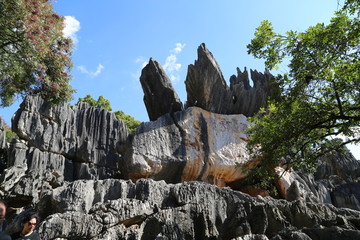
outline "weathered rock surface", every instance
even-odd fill
[[[40,171],[51,170],[53,174],[60,176],[60,181],[65,180],[71,181],[77,179],[101,179],[120,176],[119,167],[122,157],[117,151],[117,146],[126,141],[128,134],[127,128],[123,122],[117,119],[114,114],[99,108],[89,107],[86,103],[82,103],[77,106],[71,107],[66,104],[58,106],[51,106],[39,97],[27,97],[22,104],[12,120],[12,129],[23,141],[13,144],[10,148],[10,152],[9,166],[20,165],[27,163],[29,170],[38,170],[40,175],[44,175]],[[19,155],[25,156],[23,158],[16,157]]]
[[[223,115],[211,113],[200,108],[192,107],[184,111],[171,114],[167,114],[155,121],[151,122],[142,123],[134,135],[131,142],[131,147],[123,153],[127,160],[122,171],[129,178],[135,180],[141,178],[152,178],[158,180],[164,180],[168,182],[175,183],[185,181],[199,180],[215,184],[219,186],[225,186],[227,182],[232,182],[245,177],[246,175],[240,165],[250,160],[249,154],[246,147],[248,137],[244,130],[249,126],[244,115]]]
[[[319,165],[316,172],[313,174],[304,174],[300,172],[286,172],[282,174],[282,177],[279,181],[281,195],[288,200],[291,201],[300,199],[313,202],[318,202],[332,204],[337,207],[349,208],[357,210],[360,210],[360,162],[350,153],[335,153],[319,159]],[[279,169],[279,175],[283,170]]]
[[[4,121],[2,119],[0,115],[0,149],[5,149],[6,147],[6,136],[5,125],[6,125]]]
[[[6,137],[6,131],[5,126],[6,128],[6,124],[2,119],[0,115],[0,175],[7,166],[7,160]]]
[[[170,80],[163,69],[160,64],[151,58],[146,66],[142,69],[142,73],[140,77],[140,81],[144,92],[144,101],[149,117],[150,121],[154,121],[164,114],[183,110],[181,101],[173,88]]]
[[[187,101],[186,103],[187,107],[196,106],[211,112],[222,114],[243,114],[246,116],[253,116],[262,107],[266,107],[266,102],[271,93],[271,83],[270,85],[271,74],[267,72],[264,74],[259,73],[256,71],[251,71],[251,76],[253,83],[253,87],[250,86],[248,73],[245,67],[244,73],[237,69],[238,76],[233,75],[230,79],[230,88],[227,84],[225,80],[218,64],[210,51],[206,48],[205,44],[201,44],[198,49],[198,60],[196,60],[194,65],[189,65],[186,79]]]
[[[319,164],[315,173],[314,176],[316,180],[327,179],[330,177],[328,176],[336,175],[345,180],[351,181],[356,179],[360,177],[360,161],[355,159],[351,153],[334,153],[320,159]]]
[[[162,116],[155,121],[143,123],[132,137],[126,140],[127,131],[122,122],[115,119],[111,113],[82,104],[78,107],[70,107],[66,105],[56,107],[52,107],[38,97],[27,97],[13,119],[13,129],[22,139],[14,139],[9,145],[8,167],[0,179],[9,183],[0,187],[3,196],[8,199],[18,199],[16,205],[29,204],[38,201],[49,189],[61,186],[64,181],[73,181],[79,179],[95,179],[122,178],[136,180],[142,178],[151,178],[172,183],[195,180],[207,182],[225,187],[228,182],[234,182],[247,176],[240,165],[250,160],[246,147],[248,135],[244,132],[248,125],[245,115],[222,115],[211,113],[196,107]],[[16,175],[17,181],[8,181]]]
[[[137,239],[350,239],[360,239],[360,212],[343,209],[338,209],[332,206],[305,202],[300,200],[292,202],[259,197],[254,199],[245,194],[225,188],[221,188],[201,182],[190,182],[179,184],[167,184],[163,181],[156,182],[149,179],[143,179],[133,183],[129,181],[109,179],[105,180],[78,180],[55,189],[51,194],[41,200],[38,206],[43,216],[49,213],[46,209],[54,210],[41,224],[39,229],[43,239]]]

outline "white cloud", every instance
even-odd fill
[[[179,71],[181,67],[181,64],[177,63],[177,56],[174,54],[169,55],[166,59],[165,64],[163,66],[164,69],[169,72]]]
[[[182,49],[187,45],[183,43],[176,43],[176,47],[170,52],[175,52],[173,53],[177,54],[181,53]]]
[[[170,50],[170,55],[166,57],[165,62],[162,66],[163,66],[163,68],[166,72],[172,82],[174,83],[178,82],[180,78],[178,74],[177,74],[180,70],[182,65],[181,64],[177,62],[177,55],[181,53],[186,44],[182,43],[176,43],[174,48]],[[133,78],[137,81],[138,81],[141,75],[141,72],[144,67],[148,64],[148,58],[146,58],[141,56],[137,58],[136,57],[135,63],[142,66],[138,69],[136,73],[132,74],[131,74]]]
[[[179,63],[177,63],[177,55],[182,52],[182,51],[186,44],[182,43],[176,43],[176,45],[174,49],[173,49],[169,51],[173,54],[168,55],[163,66],[164,70],[166,71],[169,76],[171,81],[175,84],[178,80],[179,82],[179,77],[177,73],[180,69],[181,68],[181,64]]]
[[[79,71],[83,73],[88,75],[93,78],[97,76],[101,73],[104,68],[105,67],[101,64],[100,64],[96,67],[98,68],[94,71],[89,71],[85,66],[81,66],[83,65],[77,67]]]
[[[76,34],[80,29],[80,23],[75,17],[71,16],[65,16],[65,21],[64,19],[65,26],[63,30],[63,33],[65,37],[68,37],[72,39],[75,45],[76,44],[78,43],[77,35]]]

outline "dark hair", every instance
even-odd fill
[[[27,212],[24,216],[22,222],[24,224],[28,222],[32,219],[35,218],[38,224],[40,220],[40,218],[37,213],[33,212]]]

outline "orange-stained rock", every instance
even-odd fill
[[[249,161],[250,157],[246,147],[248,136],[245,131],[249,124],[244,115],[224,115],[212,113],[196,107],[186,109],[186,111],[178,112],[172,115],[168,114],[161,117],[156,121],[145,123],[142,124],[132,139],[131,156],[126,163],[126,169],[128,177],[133,180],[143,177],[149,177],[158,180],[164,180],[168,182],[179,182],[196,180],[200,180],[221,186],[225,186],[227,182],[232,182],[247,177],[240,165]]]

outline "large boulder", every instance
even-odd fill
[[[148,64],[143,68],[141,73],[140,80],[144,93],[144,101],[148,114],[150,121],[154,121],[164,114],[183,110],[182,109],[182,104],[178,96],[173,88],[170,80],[163,69],[160,64],[151,58]]]
[[[250,157],[246,147],[248,135],[245,133],[248,123],[244,115],[223,115],[212,113],[196,107],[191,107],[184,111],[164,115],[155,121],[142,123],[137,130],[131,140],[130,147],[125,149],[123,154],[127,159],[122,170],[128,177],[129,179],[136,180],[140,178],[152,178],[156,180],[164,180],[171,183],[186,181],[199,180],[215,184],[219,186],[224,186],[228,183],[244,178],[246,174],[240,165],[249,161]]]
[[[238,76],[233,75],[230,79],[230,87],[227,85],[220,68],[213,55],[206,47],[204,43],[198,47],[198,58],[193,65],[189,65],[186,80],[187,100],[186,107],[196,106],[211,112],[222,114],[243,114],[246,116],[253,116],[261,107],[265,107],[268,97],[272,94],[271,87],[271,80],[272,76],[268,71],[263,74],[256,71],[251,71],[251,77],[253,82],[253,86],[250,85],[248,73],[245,67],[244,73],[237,69]]]

